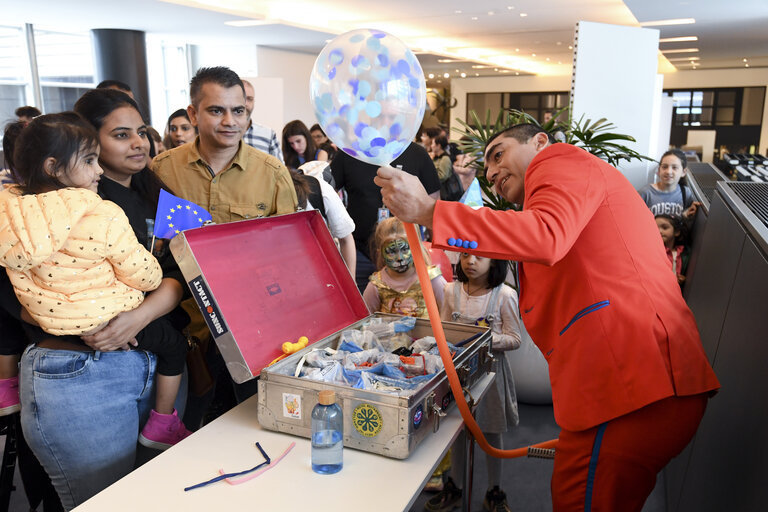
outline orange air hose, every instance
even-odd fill
[[[493,447],[488,443],[470,411],[467,403],[448,348],[439,313],[423,253],[420,249],[421,243],[414,224],[403,222],[410,247],[416,250],[411,251],[427,308],[430,322],[440,355],[445,367],[447,377],[461,415],[467,427],[480,446],[488,455],[499,458],[514,458],[528,455],[529,448],[553,448],[559,440],[554,439],[530,446],[507,450],[503,450]]]

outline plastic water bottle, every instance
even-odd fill
[[[319,403],[313,408],[311,419],[312,438],[311,461],[313,471],[322,474],[333,474],[341,470],[343,465],[343,415],[342,410],[336,402],[335,391],[324,390],[319,392]]]

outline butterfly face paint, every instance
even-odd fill
[[[393,271],[399,273],[404,273],[411,267],[413,260],[409,244],[406,240],[399,238],[391,241],[384,245],[381,250],[384,261],[387,267]]]

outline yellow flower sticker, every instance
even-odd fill
[[[357,432],[366,437],[375,437],[381,431],[383,424],[383,420],[379,411],[374,406],[364,403],[357,406],[354,410],[352,416],[352,421]]]

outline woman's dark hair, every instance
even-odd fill
[[[84,118],[99,132],[106,117],[119,108],[124,107],[134,108],[141,118],[141,113],[136,102],[123,92],[113,89],[93,89],[82,95],[75,104],[74,110]],[[146,166],[145,168],[131,177],[131,187],[137,191],[144,199],[149,204],[156,208],[161,187],[172,193],[172,191]]]
[[[108,79],[99,83],[96,87],[98,89],[102,89],[115,88],[123,92],[132,92],[131,87],[126,83],[118,80]]]
[[[312,125],[310,129],[309,128],[310,133],[316,131],[320,131],[323,135],[324,136],[328,137],[327,136],[321,126],[317,123],[313,124],[315,125]]]
[[[288,141],[289,137],[301,135],[306,139],[306,149],[303,155],[304,162],[313,160],[315,159],[316,147],[309,131],[304,123],[300,120],[293,120],[284,126],[282,134],[282,146],[285,163],[287,167],[297,169],[301,164],[298,153],[293,149]]]
[[[67,187],[57,178],[45,170],[45,161],[50,158],[55,159],[54,174],[64,171],[81,155],[98,149],[98,135],[87,121],[74,112],[63,112],[55,114],[42,115],[35,118],[21,130],[17,132],[17,138],[12,143],[14,147],[11,167],[24,193],[36,194]],[[12,134],[17,128],[11,128]]]
[[[504,260],[492,259],[491,260],[488,276],[488,284],[490,290],[504,283],[508,272],[508,262]],[[461,266],[460,262],[456,266],[456,272],[457,278],[460,282],[464,283],[469,281]]]
[[[437,144],[444,150],[448,147],[449,143],[446,137],[442,135],[438,135],[438,136],[434,138],[434,142]]]
[[[663,213],[654,215],[654,219],[660,218],[667,219],[673,227],[674,231],[678,231],[678,235],[675,238],[675,245],[682,245],[687,246],[689,234],[687,224],[681,216],[673,215]]]
[[[288,169],[297,195],[297,203],[299,207],[306,209],[308,204],[311,189],[306,177],[293,169]]]
[[[179,117],[183,117],[188,121],[190,121],[187,110],[185,109],[178,109],[170,115],[167,122],[167,126],[170,127],[170,122],[174,119]]]

